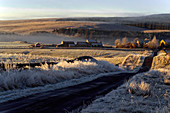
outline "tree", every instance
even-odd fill
[[[128,42],[128,40],[125,36],[122,40],[122,46],[126,47],[126,46]]]
[[[148,42],[147,46],[148,44],[148,48],[153,49],[157,49],[158,47],[158,39],[157,41],[156,36],[154,36],[154,38],[149,42]]]
[[[116,48],[120,47],[121,45],[121,40],[120,39],[116,39],[115,42]]]

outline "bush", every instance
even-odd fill
[[[148,42],[147,46],[149,47],[147,48],[153,49],[157,49],[158,47],[158,39],[157,41],[156,36],[154,36],[154,38],[149,42]]]
[[[116,48],[119,48],[121,45],[121,40],[120,39],[116,39],[115,42]]]

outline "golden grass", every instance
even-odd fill
[[[170,30],[146,30],[142,32],[146,33],[159,33],[170,32]]]
[[[42,31],[51,32],[55,29],[60,28],[66,28],[68,27],[77,28],[85,26],[91,26],[95,27],[96,24],[95,23],[83,22],[67,21],[60,21],[48,20],[50,21],[44,20],[36,20],[28,21],[21,20],[19,21],[0,21],[0,32],[14,33],[18,34],[27,35],[33,32]]]
[[[128,92],[133,94],[140,95],[148,95],[150,90],[150,85],[149,84],[144,82],[144,81],[139,82],[141,83],[136,83],[136,81],[132,81],[129,85],[129,87]]]
[[[47,56],[58,57],[71,59],[76,58],[80,56],[91,56],[98,60],[102,60],[107,61],[110,63],[114,64],[114,65],[122,63],[122,62],[127,55],[132,53],[131,51],[123,51],[107,50],[94,50],[82,49],[84,50],[80,49],[0,49],[0,53],[5,54],[23,54],[27,53],[27,55],[32,55]],[[142,51],[134,51],[133,53],[142,53]]]
[[[170,67],[170,54],[165,54],[167,55],[162,55],[154,57],[152,65],[152,69],[157,69],[162,68],[169,69]]]

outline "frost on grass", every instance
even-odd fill
[[[162,52],[162,54],[161,52],[158,56],[154,57],[152,65],[152,69],[156,69],[161,68],[169,69],[170,67],[170,55],[167,54],[166,56],[166,54]]]
[[[166,113],[170,112],[170,86],[164,83],[164,80],[170,78],[170,71],[168,70],[161,69],[157,70],[153,70],[146,73],[142,73],[135,76],[127,83],[118,88],[119,89],[114,90],[106,95],[106,96],[93,101],[93,103],[86,108],[81,111],[83,113],[128,113],[132,112],[137,113],[135,112],[146,113],[157,113],[155,112],[162,113]]]
[[[139,69],[142,65],[144,61],[145,57],[146,56],[142,55],[138,54],[139,55],[135,54],[131,54],[127,56],[125,57],[127,58],[125,58],[120,66],[121,67],[127,70],[132,70],[130,71],[134,70],[132,71],[138,70],[139,70]]]
[[[58,58],[46,56],[30,55],[32,54],[27,55],[23,54],[0,54],[0,62],[3,63],[28,63],[43,62],[56,62],[61,61],[66,59],[59,57],[61,58]]]
[[[123,70],[105,61],[91,62],[86,62],[76,61],[73,63],[67,63],[66,61],[62,61],[64,62],[61,62],[56,65],[50,66],[47,64],[43,65],[32,70],[20,70],[22,71],[14,70],[8,70],[10,71],[0,73],[0,91],[3,91],[15,89],[20,89],[28,87],[32,87],[43,86],[47,84],[53,84],[64,81],[77,78],[77,79],[86,76],[90,76],[96,74],[111,72],[118,72]]]

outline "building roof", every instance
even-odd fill
[[[76,44],[72,41],[61,41],[61,44],[67,43],[68,44]]]
[[[87,43],[96,43],[98,41],[94,40],[86,40]]]

